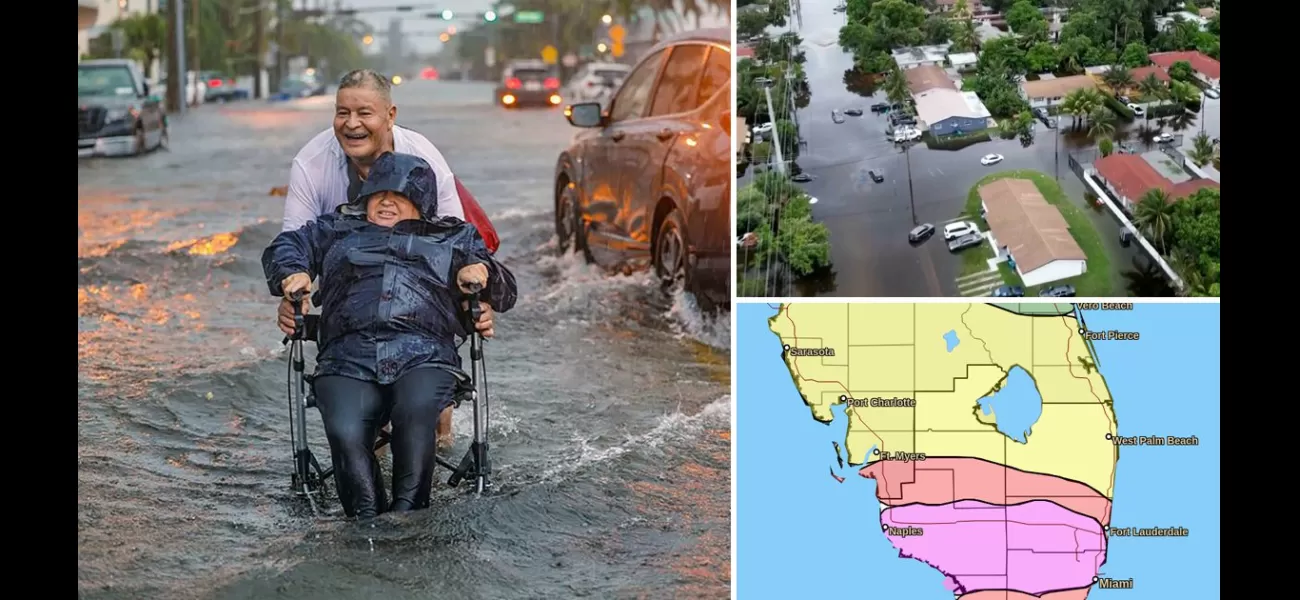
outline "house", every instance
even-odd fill
[[[1057,208],[1048,203],[1031,180],[1004,178],[982,185],[978,190],[989,228],[989,240],[999,259],[1012,259],[1016,272],[1027,286],[1034,286],[1081,275],[1087,271],[1087,257],[1070,232],[1068,224]]]
[[[1200,8],[1198,12],[1199,16],[1204,19],[1209,20],[1213,18],[1218,15],[1218,11],[1212,7],[1208,7],[1204,8]]]
[[[1203,16],[1200,14],[1183,11],[1163,16],[1155,17],[1154,22],[1158,31],[1162,32],[1167,31],[1174,27],[1175,22],[1179,21],[1196,23],[1198,27],[1201,31],[1205,31],[1210,17]]]
[[[978,57],[976,53],[971,52],[965,53],[953,53],[948,56],[948,60],[950,65],[959,72],[964,72],[976,70],[978,63]]]
[[[755,57],[755,51],[752,46],[745,44],[738,44],[736,50],[736,55],[737,59],[749,58],[752,59]]]
[[[933,7],[926,10],[931,14],[942,14],[951,13],[955,11],[958,0],[934,0]],[[982,4],[980,0],[967,0],[966,6],[969,12],[973,13],[982,8]]]
[[[976,28],[976,33],[980,41],[981,45],[986,44],[994,40],[1013,35],[1007,31],[998,28],[994,25],[992,20],[981,20]]]
[[[950,43],[940,45],[908,47],[899,48],[892,51],[892,56],[900,69],[905,70],[928,65],[934,65],[942,67],[945,63]]]
[[[913,95],[918,119],[933,136],[965,135],[986,130],[990,126],[991,115],[976,93],[959,91],[952,88],[939,86]]]
[[[1061,102],[1066,95],[1078,89],[1097,89],[1096,80],[1090,75],[1084,74],[1057,78],[1049,76],[1043,77],[1035,81],[1024,81],[1021,85],[1021,92],[1032,108],[1049,106]]]
[[[1093,163],[1094,178],[1119,200],[1122,207],[1131,213],[1144,194],[1151,189],[1163,189],[1173,201],[1186,197],[1200,189],[1208,187],[1219,188],[1219,184],[1209,179],[1191,177],[1167,155],[1158,150],[1142,154],[1114,154],[1100,159]]]
[[[915,96],[935,88],[944,88],[952,90],[958,89],[955,84],[944,69],[935,65],[924,65],[903,71],[909,91]]]
[[[1153,63],[1163,68],[1167,71],[1177,62],[1188,62],[1191,67],[1196,78],[1208,85],[1215,88],[1219,88],[1220,72],[1220,61],[1211,58],[1198,51],[1179,51],[1177,52],[1166,52],[1151,54],[1150,59]]]

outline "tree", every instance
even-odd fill
[[[1171,79],[1181,81],[1191,81],[1194,77],[1194,71],[1188,61],[1177,61],[1170,66],[1168,73]]]
[[[143,64],[146,70],[146,77],[152,79],[157,77],[158,73],[152,73],[154,61],[159,58],[167,39],[167,30],[166,23],[162,15],[155,13],[153,14],[134,14],[128,17],[119,19],[112,24],[111,28],[122,32],[124,39],[123,48],[125,55]]]
[[[1150,64],[1149,53],[1147,47],[1143,43],[1134,41],[1128,44],[1124,49],[1121,55],[1120,61],[1127,67],[1134,68],[1145,66]]]
[[[1214,153],[1214,149],[1213,144],[1207,134],[1201,131],[1193,140],[1193,149],[1188,153],[1188,157],[1192,159],[1195,164],[1199,166],[1203,166],[1212,160]]]
[[[933,45],[942,44],[950,40],[954,32],[954,28],[953,24],[950,20],[939,15],[932,15],[924,21],[921,28],[925,38],[925,43]]]
[[[971,52],[977,50],[979,46],[979,40],[974,21],[968,18],[959,20],[953,30],[951,37],[954,52]],[[959,0],[959,2],[964,2],[964,0]]]
[[[1112,112],[1106,106],[1100,106],[1091,113],[1091,120],[1089,130],[1089,136],[1094,139],[1108,138],[1114,134],[1115,130],[1115,118]]]
[[[1168,193],[1159,188],[1151,188],[1138,201],[1134,209],[1135,223],[1148,237],[1153,239],[1159,247],[1162,254],[1166,254],[1170,237],[1170,231],[1173,225],[1174,208]]]
[[[737,35],[738,39],[749,39],[763,34],[769,23],[767,15],[761,12],[745,11],[740,14],[736,20]]]
[[[1135,83],[1132,73],[1126,66],[1122,65],[1113,65],[1107,69],[1102,78],[1104,83],[1116,94],[1121,94],[1127,91]]]
[[[1112,140],[1108,137],[1101,137],[1098,142],[1098,149],[1103,157],[1110,156],[1114,150],[1114,145]]]
[[[1026,60],[1029,71],[1038,73],[1055,70],[1060,62],[1056,47],[1047,42],[1038,42],[1032,46],[1026,54]]]
[[[1219,296],[1220,242],[1220,190],[1216,188],[1203,188],[1175,204],[1171,221],[1171,245],[1174,265],[1187,285],[1186,294],[1197,296]]]
[[[1165,98],[1168,94],[1168,89],[1163,81],[1157,78],[1153,72],[1138,83],[1138,89],[1142,96],[1142,100],[1159,100]]]
[[[857,65],[853,68],[845,70],[843,80],[847,90],[864,97],[871,97],[875,92],[875,81],[874,76],[871,72],[863,71]]]

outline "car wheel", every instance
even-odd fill
[[[565,255],[571,250],[580,251],[587,262],[592,262],[592,258],[587,244],[585,228],[582,220],[579,203],[579,195],[575,185],[562,178],[559,183],[560,187],[555,212],[555,222],[559,254]]]
[[[673,207],[663,218],[659,225],[654,241],[652,260],[655,274],[665,292],[674,293],[679,290],[695,292],[688,264],[688,241],[682,213]],[[702,294],[695,294],[698,302],[702,302]]]

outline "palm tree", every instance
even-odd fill
[[[1115,119],[1111,111],[1104,107],[1097,107],[1091,114],[1091,122],[1089,132],[1089,136],[1094,139],[1105,138],[1113,135],[1115,131]]]
[[[1213,143],[1203,131],[1193,139],[1193,148],[1187,155],[1199,166],[1203,166],[1213,159],[1214,153]]]
[[[1167,89],[1164,83],[1152,73],[1138,83],[1138,88],[1143,97],[1144,102],[1152,99],[1157,100],[1164,99],[1167,93]]]
[[[1134,85],[1134,80],[1131,71],[1123,65],[1112,65],[1105,73],[1102,78],[1114,93],[1121,94]]]
[[[1071,115],[1075,118],[1073,126],[1076,130],[1083,124],[1082,119],[1097,112],[1099,108],[1104,108],[1104,102],[1101,93],[1094,89],[1086,88],[1072,91],[1065,97],[1060,105],[1060,111]]]
[[[977,50],[979,46],[979,40],[974,21],[968,18],[959,22],[952,34],[952,39],[954,50],[960,52],[968,52]]]
[[[1177,112],[1162,119],[1162,121],[1175,131],[1183,131],[1192,125],[1196,118],[1196,115],[1184,109]]]
[[[887,76],[884,87],[889,100],[894,103],[902,103],[910,97],[910,93],[907,84],[906,78],[899,69],[895,66]]]
[[[1135,224],[1142,229],[1145,234],[1155,240],[1159,246],[1162,254],[1166,253],[1166,245],[1167,237],[1172,227],[1174,208],[1168,193],[1159,188],[1153,188],[1144,193],[1135,207]]]

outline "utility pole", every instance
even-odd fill
[[[272,89],[278,93],[286,68],[283,44],[284,24],[285,14],[283,0],[274,0],[276,3],[276,26],[275,30],[276,40],[276,61],[274,77],[271,85]]]
[[[186,111],[187,100],[186,95],[187,82],[185,64],[185,44],[183,0],[172,0],[167,4],[168,14],[168,21],[172,26],[168,27],[167,90],[166,103],[168,112],[184,115]]]
[[[264,0],[253,0],[256,6],[254,29],[255,62],[254,79],[254,98],[263,99],[266,95],[266,91],[263,87],[262,73],[265,66],[265,27]]]
[[[200,27],[199,12],[199,0],[190,0],[192,28],[193,32],[193,41],[190,46],[191,50],[191,70],[195,73],[196,83],[196,90],[199,80],[200,63],[199,40],[199,31]],[[198,102],[197,91],[193,101],[196,106]]]
[[[913,181],[910,164],[910,148],[913,144],[913,142],[904,141],[904,148],[907,167],[909,188],[909,204],[911,209],[911,213],[914,226],[918,224],[918,220],[916,215],[914,201],[914,194]]]
[[[777,123],[772,105],[772,99],[770,89],[772,84],[772,80],[767,78],[757,78],[755,82],[763,85],[769,113],[769,117],[772,129],[773,144],[776,162],[776,171],[785,175],[786,169],[782,154]]]

